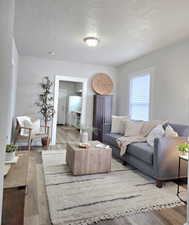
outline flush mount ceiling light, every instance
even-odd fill
[[[83,39],[84,41],[87,45],[87,46],[92,47],[96,47],[98,45],[99,41],[99,39],[95,37],[87,37]]]
[[[49,55],[54,56],[55,54],[55,52],[53,51],[49,51],[48,53]]]

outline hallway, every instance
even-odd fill
[[[57,125],[57,129],[56,142],[57,145],[61,144],[62,145],[63,143],[64,147],[66,143],[70,141],[72,142],[73,141],[79,141],[80,137],[79,129],[78,131],[76,128],[69,126]]]

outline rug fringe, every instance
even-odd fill
[[[105,215],[100,217],[96,217],[89,219],[76,222],[69,223],[68,225],[89,225],[93,223],[97,223],[101,221],[108,220],[112,220],[116,218],[118,218],[124,216],[130,216],[139,214],[144,213],[146,213],[155,210],[160,210],[164,208],[172,208],[177,206],[181,206],[185,204],[180,201],[175,201],[175,202],[163,204],[154,205],[150,207],[144,207],[137,209],[130,209],[123,212],[119,212],[115,214],[109,215]]]

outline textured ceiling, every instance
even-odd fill
[[[189,0],[16,0],[15,33],[17,46],[20,54],[41,57],[95,64],[112,65],[118,65],[148,53],[154,50],[171,44],[179,40],[186,39],[189,35]],[[100,45],[96,48],[89,48],[83,42],[83,38],[89,35],[100,37]],[[55,51],[56,55],[52,56],[48,55],[48,51]]]

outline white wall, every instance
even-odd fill
[[[3,182],[3,177],[4,157],[5,145],[11,141],[12,118],[14,113],[14,99],[13,94],[15,90],[16,74],[16,65],[18,56],[17,53],[15,45],[14,47],[13,35],[14,13],[14,0],[0,0],[0,28],[1,32],[0,37],[0,105],[1,109],[0,118],[0,221],[1,219],[2,204]],[[15,68],[12,64],[15,58]],[[14,51],[14,56],[12,55]],[[0,223],[1,225],[1,220]]]
[[[189,124],[189,40],[187,40],[176,44],[172,46],[159,50],[150,54],[139,58],[126,64],[122,65],[118,68],[119,77],[118,81],[117,94],[118,102],[117,100],[118,110],[118,114],[128,114],[129,111],[128,106],[129,95],[128,76],[131,72],[132,73],[145,70],[147,68],[154,67],[154,75],[153,100],[152,119],[163,119],[185,124]]]
[[[95,65],[75,63],[71,62],[50,60],[47,59],[31,57],[27,56],[19,57],[19,67],[17,87],[16,115],[33,114],[39,110],[34,106],[34,104],[38,98],[38,95],[40,91],[39,83],[43,76],[47,75],[54,80],[55,75],[70,76],[75,77],[88,78],[88,90],[87,113],[87,123],[90,127],[92,123],[92,114],[93,110],[92,105],[92,95],[94,94],[91,89],[90,80],[91,82],[91,77],[97,73],[103,72],[108,74],[112,78],[115,85],[114,86],[113,94],[115,95],[116,91],[116,69],[112,67],[101,66]],[[114,104],[114,113],[116,109],[116,104]]]
[[[9,119],[10,117],[9,124],[10,122],[9,126],[11,130],[9,132],[9,142],[11,142],[11,138],[12,139],[14,138],[15,124],[16,124],[15,119],[16,101],[16,95],[17,81],[18,67],[19,57],[17,49],[14,38],[12,40],[12,74],[11,91],[10,108],[11,106],[10,111]]]

